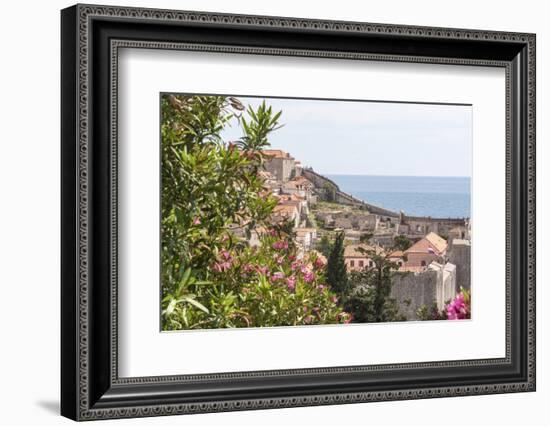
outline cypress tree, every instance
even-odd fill
[[[327,281],[333,290],[342,296],[347,292],[348,286],[348,280],[345,262],[344,259],[344,232],[339,232],[336,237],[329,255],[327,263]]]

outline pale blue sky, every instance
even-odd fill
[[[283,110],[280,122],[285,125],[270,135],[271,148],[287,151],[305,166],[310,166],[320,173],[327,174],[389,175],[404,176],[471,176],[472,146],[472,106],[370,102],[360,102],[264,98],[276,111]],[[224,131],[223,137],[227,140],[235,140],[243,134],[236,122],[232,122],[232,127]],[[259,105],[263,98],[238,97],[244,104]]]

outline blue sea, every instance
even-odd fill
[[[368,203],[398,212],[402,210],[409,216],[428,216],[442,218],[457,218],[470,217],[470,177],[441,177],[397,176],[347,175],[325,175],[336,183],[342,191],[346,192]]]

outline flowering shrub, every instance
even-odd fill
[[[456,294],[456,296],[446,304],[443,310],[439,310],[435,302],[429,307],[424,305],[417,309],[416,314],[419,320],[454,320],[471,319],[471,310],[470,306],[471,298],[470,291],[461,287],[460,292]]]
[[[219,250],[208,269],[207,280],[193,285],[192,302],[185,298],[180,309],[174,309],[174,298],[170,297],[165,301],[165,305],[171,305],[171,309],[164,309],[165,329],[239,327],[290,326],[296,325],[349,323],[352,319],[350,314],[342,310],[337,297],[324,282],[325,263],[314,251],[302,259],[297,259],[296,250],[291,241],[286,240],[282,248],[274,250],[272,246],[281,241],[280,236],[274,237],[266,233],[260,240],[262,245],[255,247],[244,245]]]
[[[288,224],[272,226],[270,218],[277,200],[264,190],[264,181],[259,172],[265,159],[261,151],[268,145],[268,134],[277,128],[280,115],[264,104],[255,109],[247,109],[235,98],[219,96],[200,96],[166,95],[161,99],[162,171],[162,329],[169,330],[208,328],[280,326],[350,322],[352,317],[338,306],[338,299],[325,284],[325,263],[314,253],[300,260]],[[221,132],[230,121],[236,121],[244,133],[240,140],[227,143],[221,139]],[[251,231],[268,229],[261,237],[259,246],[251,247],[248,243]],[[236,227],[241,230],[244,237],[235,232]]]
[[[446,307],[447,319],[452,320],[471,319],[470,292],[461,287],[460,292],[456,296]]]

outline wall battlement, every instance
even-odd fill
[[[323,189],[326,184],[333,186],[336,191],[336,202],[347,205],[351,205],[364,208],[370,212],[370,213],[383,215],[396,218],[400,215],[396,212],[373,205],[368,203],[342,191],[336,183],[330,179],[316,172],[312,169],[303,169],[302,174],[304,176],[314,184],[317,189]]]
[[[302,169],[302,175],[312,182],[316,189],[323,189],[327,184],[335,188],[335,201],[341,204],[354,206],[366,209],[368,211],[373,214],[390,217],[391,218],[399,218],[399,213],[371,204],[363,200],[357,198],[341,190],[337,184],[332,180],[316,172],[312,168]],[[408,221],[431,223],[436,223],[452,225],[459,225],[463,224],[466,218],[442,218],[415,216],[407,216],[406,214],[402,217]]]

